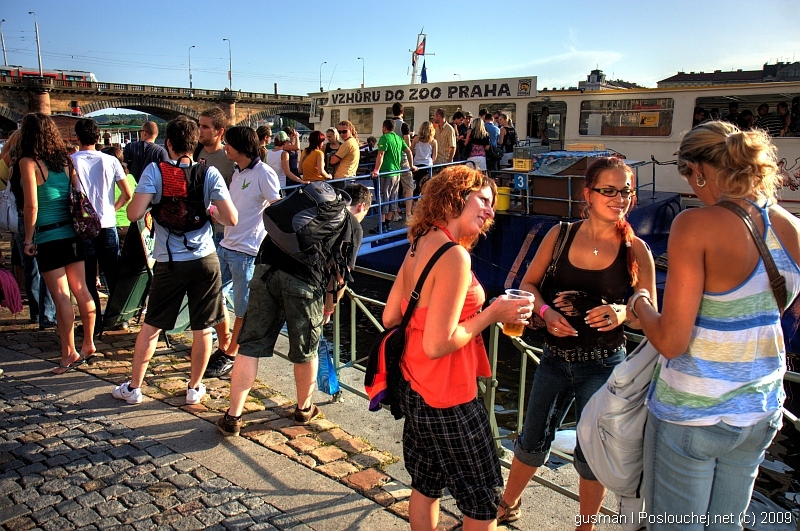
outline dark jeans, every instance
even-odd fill
[[[102,228],[98,235],[90,240],[81,240],[85,263],[85,276],[87,287],[95,303],[98,317],[93,335],[98,335],[103,329],[100,307],[100,300],[97,290],[96,281],[98,270],[98,266],[103,273],[109,290],[109,294],[113,293],[119,271],[120,259],[120,250],[118,234],[116,227]]]
[[[12,236],[21,257],[24,273],[24,278],[31,320],[37,320],[40,325],[56,322],[56,312],[54,303],[43,278],[39,273],[38,264],[35,256],[29,256],[24,253],[25,229],[23,217],[20,213],[17,233]]]

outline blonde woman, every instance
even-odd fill
[[[438,150],[438,143],[434,137],[435,131],[432,122],[426,121],[421,125],[417,134],[412,141],[411,148],[414,155],[414,164],[419,169],[413,174],[415,182],[418,185],[414,195],[418,195],[419,185],[420,181],[430,175],[430,170],[428,167],[432,165],[437,156]]]
[[[486,130],[482,119],[478,118],[473,121],[469,134],[469,139],[465,147],[465,153],[467,157],[467,161],[473,163],[475,168],[482,171],[486,171],[486,151],[490,143],[490,136]]]
[[[775,146],[762,130],[742,131],[728,122],[712,121],[697,126],[685,135],[678,153],[678,170],[705,206],[683,211],[671,226],[668,247],[670,261],[660,314],[651,302],[652,292],[636,291],[627,302],[631,313],[638,318],[646,337],[661,354],[648,397],[649,414],[645,430],[643,494],[650,514],[703,514],[713,518],[729,514],[743,515],[749,504],[760,462],[782,423],[782,407],[785,397],[782,380],[786,370],[786,352],[779,308],[789,306],[800,290],[800,221],[774,202],[782,182],[777,170]],[[722,201],[732,201],[748,212],[786,284],[786,300],[776,301],[762,257],[747,227],[735,213],[717,205]],[[681,529],[700,530],[703,524],[684,524]],[[660,530],[668,527],[654,524],[647,529]]]

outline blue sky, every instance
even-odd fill
[[[319,89],[320,63],[324,88],[352,88],[361,84],[363,56],[367,87],[409,83],[410,53],[423,26],[427,35],[427,65],[429,82],[537,75],[539,88],[575,85],[598,65],[608,76],[650,86],[680,70],[759,69],[764,62],[800,60],[800,32],[795,31],[798,0],[766,0],[640,1],[566,0],[558,2],[514,1],[405,2],[273,2],[196,0],[189,2],[139,0],[93,3],[67,2],[63,0],[0,0],[0,15],[9,65],[37,66],[33,10],[38,18],[44,69],[92,70],[100,81],[188,87],[189,46],[196,46],[191,52],[193,83],[196,88],[220,89],[228,86],[228,44],[223,38],[231,40],[234,90],[273,92],[273,82],[282,94],[305,94]]]

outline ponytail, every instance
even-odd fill
[[[639,264],[632,247],[632,242],[634,238],[634,231],[627,219],[621,219],[616,222],[616,226],[619,236],[624,242],[627,249],[627,264],[629,276],[631,280],[631,285],[635,286],[638,282]]]

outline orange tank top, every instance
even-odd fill
[[[435,408],[445,408],[467,403],[477,396],[477,377],[491,377],[491,369],[482,336],[478,335],[460,349],[438,359],[431,359],[423,352],[422,341],[428,307],[416,307],[406,332],[406,349],[400,364],[403,374],[413,390],[420,394],[428,405]],[[485,300],[485,292],[473,273],[459,321],[463,322],[478,313],[481,309]],[[404,298],[401,303],[401,310],[405,312],[409,302]]]

